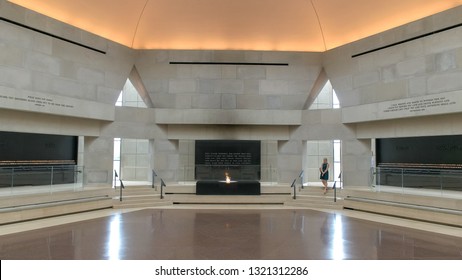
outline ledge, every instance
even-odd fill
[[[462,91],[454,91],[452,92],[448,92],[414,97],[380,102],[347,107],[342,108],[342,121],[344,124],[353,123],[357,123],[373,121],[397,119],[435,115],[454,113],[461,113]]]
[[[58,95],[39,92],[6,89],[0,87],[1,90],[0,95],[0,109],[16,110],[21,111],[40,113],[63,116],[108,121],[114,121],[115,115],[115,109],[114,105],[93,101],[70,97]]]
[[[231,110],[217,109],[155,109],[155,123],[160,124],[209,124],[232,125],[302,125],[302,111],[296,110],[255,110],[235,109]]]

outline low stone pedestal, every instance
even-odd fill
[[[205,180],[201,180],[196,182],[196,194],[199,195],[261,195],[260,185],[260,181],[232,181],[228,183],[225,181]]]

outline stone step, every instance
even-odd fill
[[[297,192],[304,193],[323,193],[324,189],[323,187],[306,187],[302,188],[298,187],[297,190]],[[334,193],[334,189],[333,189],[329,187],[327,190],[329,191],[326,193]],[[337,193],[339,193],[343,191],[343,189],[341,189],[337,188]]]
[[[329,192],[326,194],[319,194],[319,190],[314,191],[310,190],[297,195],[296,198],[286,202],[285,205],[288,206],[306,207],[310,208],[327,209],[343,209],[343,199],[339,197],[334,202],[333,192]]]
[[[312,198],[326,199],[330,199],[333,200],[335,195],[338,199],[344,196],[342,192],[338,190],[335,193],[333,190],[329,189],[325,195],[324,192],[321,188],[317,189],[317,188],[314,190],[305,190],[297,191],[296,196],[297,199]],[[293,192],[292,195],[293,197]]]
[[[132,186],[130,186],[123,189],[122,188],[122,193],[123,195],[128,194],[126,195],[133,194],[145,194],[160,193],[160,188],[157,189],[157,190],[153,188],[145,186],[136,187]],[[120,193],[120,189],[118,188],[114,190],[115,195]]]
[[[206,195],[172,194],[165,196],[174,203],[179,204],[280,204],[282,205],[285,201],[290,200],[290,196],[286,195],[275,195],[277,194],[268,195]]]
[[[302,203],[309,203],[326,204],[336,203],[340,201],[341,201],[341,199],[337,199],[337,201],[334,201],[333,198],[328,198],[330,199],[324,198],[318,198],[314,197],[310,198],[300,198],[296,197],[298,198],[294,200],[295,199],[288,200],[291,201],[296,201]]]
[[[295,202],[288,202],[284,203],[285,206],[298,207],[308,208],[313,209],[328,209],[339,210],[343,209],[343,204],[311,204],[300,202]]]
[[[151,193],[147,194],[141,194],[131,195],[123,194],[121,202],[119,196],[113,197],[114,201],[114,209],[129,208],[135,208],[154,207],[158,206],[171,205],[173,202],[160,198],[160,194],[156,193]]]
[[[78,213],[111,208],[113,207],[113,200],[109,197],[103,197],[99,198],[91,198],[87,199],[83,198],[70,201],[58,201],[33,205],[15,207],[9,211],[4,208],[0,216],[0,224],[5,224],[38,219],[62,215]]]
[[[293,200],[292,189],[288,186],[274,185],[262,186],[262,194],[258,196],[236,195],[229,195],[225,196],[215,195],[195,195],[195,185],[191,184],[187,185],[171,185],[164,188],[164,200],[160,200],[160,186],[157,191],[149,186],[130,186],[123,189],[123,202],[114,201],[114,208],[131,208],[154,207],[157,205],[186,204],[225,204],[229,205],[238,204],[276,204],[300,207],[327,209],[341,209],[338,203],[334,203],[333,198],[334,193],[331,188],[324,196],[322,187],[306,187],[302,189],[298,186],[296,200]],[[114,199],[118,200],[120,196],[116,195]]]
[[[153,201],[160,200],[160,194],[155,194],[157,195],[153,195],[129,196],[122,196],[122,202],[136,202]],[[113,202],[115,203],[120,203],[120,198],[121,197],[117,196],[112,198],[117,201]]]
[[[149,185],[131,185],[126,187],[122,191],[122,201],[120,201],[120,191],[119,187],[114,190],[114,194],[113,198],[114,202],[114,209],[137,208],[143,208],[170,205],[173,203],[160,198],[160,187],[153,188]]]
[[[297,194],[296,196],[296,200],[309,200],[326,201],[334,201],[334,196],[329,194],[323,195],[307,195]],[[340,197],[337,197],[337,199],[340,199]]]
[[[146,208],[153,207],[168,206],[173,204],[172,201],[166,200],[159,200],[161,199],[154,201],[142,201],[126,202],[122,201],[121,203],[115,203],[113,206],[114,209],[118,209],[137,208]]]

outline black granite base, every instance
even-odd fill
[[[201,180],[196,182],[196,194],[199,195],[261,195],[260,182],[258,181],[232,181],[228,183],[224,181],[205,180]]]

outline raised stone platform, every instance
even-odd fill
[[[381,186],[382,192],[372,190],[368,188],[359,189],[349,188],[344,191],[344,200],[343,205],[345,209],[353,210],[405,218],[461,227],[462,225],[462,205],[459,192],[453,192],[453,195],[446,191],[446,196],[435,196],[437,193],[427,190],[422,190],[418,192],[412,189],[402,189],[394,187],[387,188]],[[410,193],[403,193],[406,191]]]
[[[250,181],[246,180],[240,181],[230,181],[232,182],[209,180],[202,180],[196,182],[196,194],[199,195],[260,195],[261,193],[260,186],[260,182],[256,181]]]
[[[291,200],[291,187],[287,184],[281,184],[260,182],[260,187],[261,195],[196,195],[196,182],[185,182],[187,183],[175,184],[167,184],[167,188],[164,188],[165,194],[165,200],[169,200],[174,204],[249,204],[255,204],[260,205],[267,204],[273,204],[283,205],[287,200]]]

